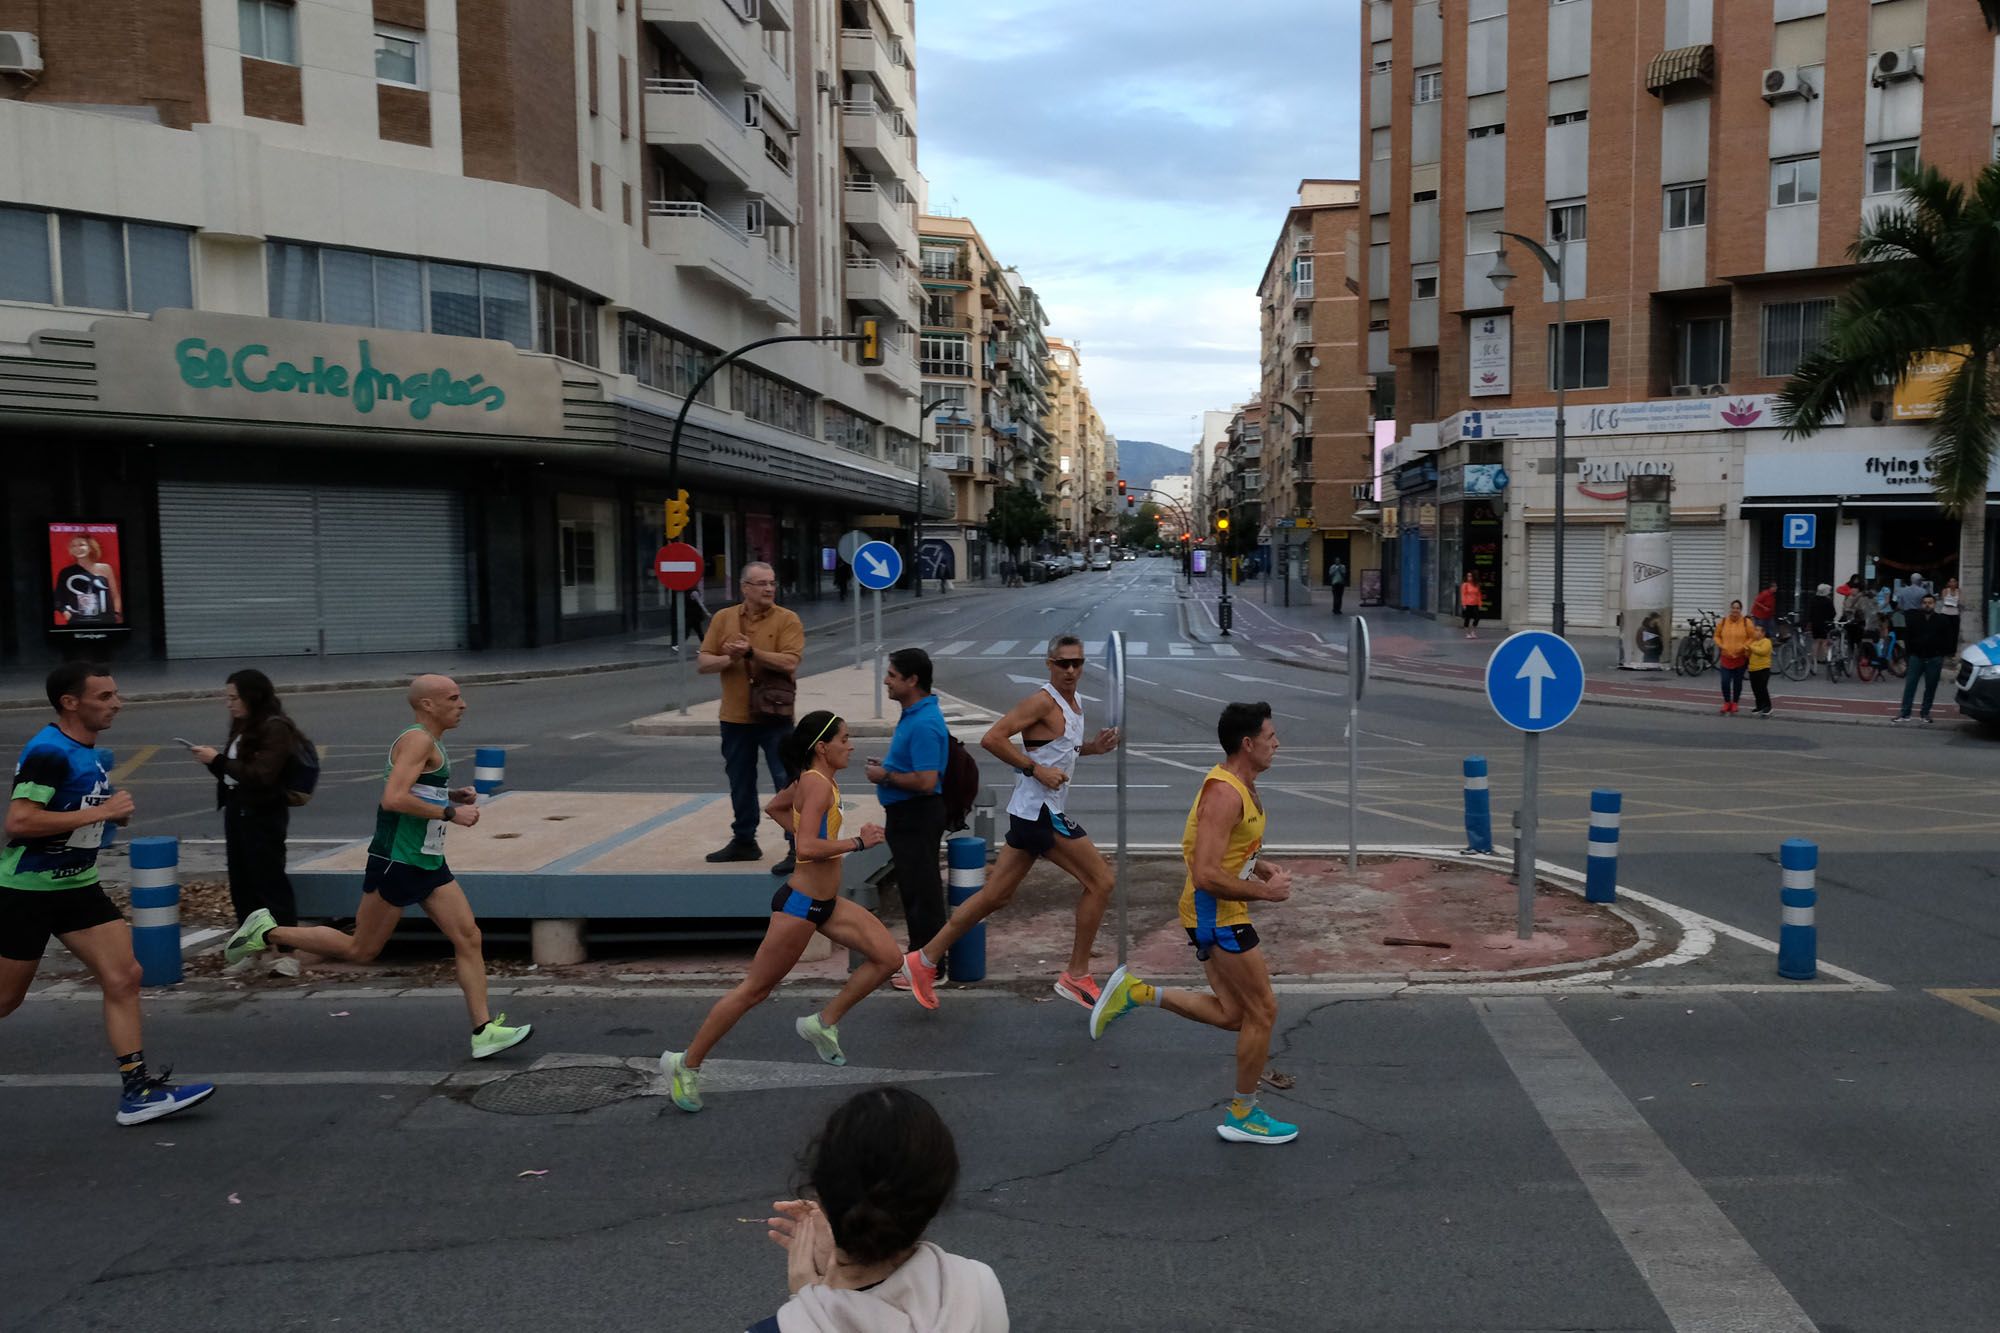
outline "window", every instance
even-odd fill
[[[1706,184],[1700,183],[1666,187],[1665,193],[1665,228],[1670,230],[1705,226],[1706,214]]]
[[[921,277],[931,279],[964,281],[968,279],[963,251],[956,247],[945,246],[941,247],[925,246],[921,249]]]
[[[1392,130],[1386,127],[1371,129],[1371,160],[1379,161],[1389,159],[1392,154]],[[1996,143],[2000,143],[2000,136],[1996,136]]]
[[[1436,299],[1439,294],[1439,281],[1438,266],[1434,263],[1414,265],[1412,271],[1412,300],[1425,300]]]
[[[937,409],[937,420],[942,421],[967,417],[970,389],[968,385],[937,382],[926,382],[923,386],[923,399],[927,402],[940,402],[946,405]]]
[[[1815,156],[1772,162],[1771,167],[1771,203],[1774,208],[1816,202],[1819,196],[1819,158]]]
[[[628,313],[620,316],[621,372],[634,376],[641,384],[683,398],[706,371],[715,355],[712,350],[689,341],[662,327]],[[712,378],[697,396],[697,401],[713,405],[716,401],[716,384]]]
[[[92,216],[0,206],[0,299],[92,309],[149,313],[165,308],[193,307],[189,234],[185,229]]]
[[[378,24],[375,30],[375,69],[378,82],[404,87],[420,89],[426,87],[426,67],[423,32]]]
[[[1468,138],[1474,140],[1505,135],[1505,126],[1503,122],[1495,124],[1471,126],[1468,129]]]
[[[924,374],[970,377],[971,373],[968,339],[961,337],[927,336],[920,337],[920,357]]]
[[[1549,126],[1558,126],[1568,124],[1588,122],[1588,108],[1551,113],[1548,119]]]
[[[1567,326],[1549,325],[1548,330],[1548,351],[1550,368],[1550,388],[1585,389],[1609,387],[1609,320],[1570,322]],[[1558,347],[1558,327],[1566,327],[1566,331]],[[1561,384],[1557,382],[1557,367],[1561,370]]]
[[[1465,220],[1466,254],[1497,253],[1501,248],[1501,240],[1497,232],[1504,226],[1504,212],[1500,210],[1488,210],[1467,214]]]
[[[1301,256],[1294,259],[1294,281],[1302,293],[1310,293],[1314,284],[1315,262],[1312,257]]]
[[[1721,384],[1729,379],[1729,320],[1725,317],[1705,317],[1677,322],[1672,329],[1673,366],[1672,383],[1676,386],[1701,386]]]
[[[1412,195],[1412,203],[1435,202],[1438,197],[1438,190],[1432,189],[1415,191]]]
[[[298,63],[295,30],[295,7],[291,0],[238,0],[240,45],[243,56],[293,65]]]
[[[1558,239],[1581,241],[1587,239],[1587,206],[1582,202],[1552,204],[1548,212],[1548,239],[1552,243]]]
[[[736,410],[753,420],[806,436],[814,435],[813,418],[815,395],[739,362],[731,365],[732,402]]]
[[[1419,104],[1433,103],[1442,99],[1442,74],[1441,69],[1434,67],[1416,73],[1414,103]]]
[[[456,264],[285,242],[267,244],[268,308],[272,318],[423,332],[506,341],[521,349],[546,352],[591,365],[598,364],[597,320],[603,302],[568,285],[515,270]],[[135,288],[140,274],[135,251]]]
[[[619,565],[617,507],[613,500],[566,495],[557,496],[561,600],[561,614],[568,616],[598,614],[619,611],[618,584]]]
[[[875,452],[875,422],[840,405],[829,402],[823,408],[823,437],[827,442],[854,452],[871,455]]]
[[[1371,47],[1371,69],[1376,72],[1388,71],[1392,66],[1392,44],[1390,40],[1372,42]]]
[[[1872,195],[1892,194],[1900,190],[1902,179],[1916,169],[1918,160],[1916,143],[1870,148],[1868,158],[1868,177],[1867,194]]]
[[[1790,376],[1805,358],[1817,349],[1823,340],[1834,303],[1830,298],[1806,301],[1764,304],[1761,311],[1762,337],[1759,373],[1767,377]]]

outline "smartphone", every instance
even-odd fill
[[[172,740],[190,750],[196,747],[196,743],[181,737],[173,737]]]

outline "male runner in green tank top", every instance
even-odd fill
[[[445,676],[424,674],[411,681],[408,698],[415,721],[391,745],[385,783],[352,936],[329,927],[279,927],[265,909],[251,913],[228,942],[224,957],[229,963],[270,947],[283,947],[362,964],[377,957],[409,906],[418,904],[454,945],[457,977],[473,1024],[472,1058],[486,1059],[528,1039],[532,1025],[505,1026],[505,1015],[491,1016],[487,1006],[487,980],[480,933],[468,901],[443,857],[446,825],[475,826],[480,816],[474,787],[449,788],[450,762],[442,744],[443,733],[459,725],[466,706],[457,685]]]

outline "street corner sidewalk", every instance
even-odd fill
[[[849,735],[858,739],[885,738],[892,735],[901,709],[880,692],[880,676],[871,662],[826,670],[799,678],[795,715],[829,708],[847,722]],[[627,730],[636,735],[657,737],[718,736],[720,704],[715,681],[688,672],[690,701],[684,713],[678,705],[628,722]],[[988,726],[998,715],[940,691],[936,694],[949,727]],[[876,699],[882,700],[878,716]]]

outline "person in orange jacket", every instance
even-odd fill
[[[1468,639],[1477,639],[1476,627],[1483,607],[1483,596],[1479,585],[1471,573],[1467,573],[1459,590],[1460,606],[1463,628]]]
[[[1719,711],[1725,714],[1733,714],[1739,711],[1738,704],[1749,663],[1749,649],[1754,625],[1743,615],[1743,603],[1738,599],[1731,602],[1728,616],[1716,626],[1715,640],[1719,655],[1719,670],[1723,703]]]

